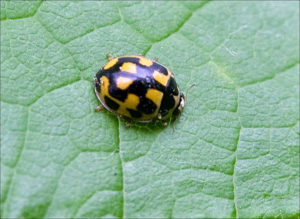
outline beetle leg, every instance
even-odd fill
[[[174,134],[175,130],[176,131],[175,127],[175,123],[174,122],[172,126],[173,130],[172,134]]]
[[[131,124],[129,121],[125,121],[125,126],[126,128],[130,128]]]
[[[111,54],[107,54],[107,56],[110,62],[113,58],[113,56]]]
[[[155,62],[158,62],[158,58],[156,56],[154,59]]]
[[[119,123],[121,118],[124,122],[125,126],[125,128],[129,128],[131,125],[131,121],[126,117],[122,115],[119,115],[119,119],[120,117],[119,121]]]
[[[162,117],[161,113],[160,114],[159,112],[157,117],[160,121],[162,118]]]
[[[95,112],[101,111],[104,107],[102,105],[98,105],[100,106],[96,107]]]
[[[168,123],[169,122],[171,125],[171,119],[173,118],[170,117],[167,123],[167,121],[163,121],[163,126],[166,127],[168,126]]]

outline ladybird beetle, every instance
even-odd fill
[[[94,79],[94,87],[96,95],[102,105],[95,110],[100,110],[104,107],[108,110],[126,120],[130,120],[147,123],[156,120],[163,120],[166,126],[166,120],[172,117],[177,117],[182,111],[184,106],[185,100],[183,93],[180,93],[177,84],[171,71],[167,68],[157,62],[141,56],[124,56],[113,58],[109,55],[109,60],[97,73]]]

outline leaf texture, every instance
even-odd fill
[[[29,1],[25,2],[1,1],[1,218],[223,218],[299,218],[299,2],[269,2],[177,1],[173,2],[69,1]],[[174,124],[164,128],[158,125],[147,125],[133,124],[128,130],[123,122],[106,111],[99,113],[93,112],[98,103],[93,91],[92,77],[106,61],[107,52],[114,55],[141,54],[153,59],[158,56],[160,62],[172,70],[181,89],[185,94],[189,86],[196,84],[188,93],[188,100],[183,114]]]

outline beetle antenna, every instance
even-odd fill
[[[188,87],[186,91],[185,102],[187,102],[188,92],[189,92],[191,88],[195,86],[195,84],[192,84],[189,88]]]

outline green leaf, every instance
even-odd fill
[[[1,1],[1,217],[6,218],[172,218],[260,218],[264,217],[299,218],[299,24],[299,2],[242,1],[225,2],[175,1],[171,2],[71,1]],[[107,111],[96,113],[93,109],[99,104],[93,90],[93,78],[98,69],[105,63],[107,52],[115,56],[130,54],[142,54],[152,59],[158,57],[160,63],[169,67],[174,73],[181,90],[185,93],[192,84],[183,114],[177,121],[166,128],[156,125],[135,124],[126,129],[124,123]]]

